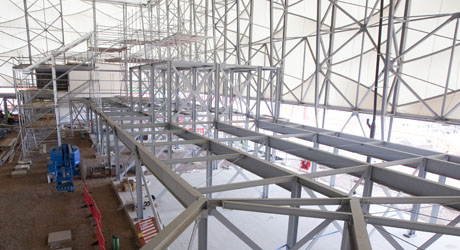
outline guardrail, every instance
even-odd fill
[[[95,220],[96,224],[96,229],[97,239],[99,246],[101,250],[105,250],[105,241],[102,230],[101,212],[100,211],[94,200],[90,194],[88,190],[88,188],[86,182],[84,182],[83,192],[84,194],[84,200],[86,205],[90,210],[92,215]]]

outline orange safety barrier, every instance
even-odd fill
[[[101,250],[105,250],[105,240],[102,232],[102,228],[101,213],[94,200],[90,194],[88,190],[88,188],[86,182],[85,182],[83,187],[84,197],[85,203],[90,210],[95,220],[96,224],[96,230],[98,243]]]

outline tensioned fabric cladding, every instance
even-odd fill
[[[270,47],[270,1],[255,1],[243,0],[214,1],[194,0],[194,5],[208,6],[207,18],[204,12],[183,15],[181,31],[175,22],[170,22],[170,34],[183,33],[207,36],[207,50],[212,51],[216,47],[218,61],[230,63],[250,63],[254,65],[279,65],[284,61],[284,76],[283,101],[315,105],[315,69],[317,21],[317,0],[293,1],[273,1],[272,17],[273,43]],[[390,56],[392,60],[387,88],[388,112],[392,111],[392,103],[396,102],[395,113],[405,116],[425,118],[436,120],[442,116],[446,119],[460,120],[460,109],[454,109],[460,101],[460,51],[453,49],[459,44],[456,32],[460,9],[460,2],[456,0],[426,1],[417,0],[394,0],[393,32]],[[320,54],[321,70],[319,74],[318,107],[325,104],[327,83],[328,87],[327,107],[348,110],[373,110],[373,85],[375,79],[380,1],[351,0],[337,1],[321,1],[320,11],[321,25]],[[63,21],[61,26],[55,0],[28,1],[30,37],[34,40],[32,51],[35,58],[62,45],[60,29],[64,28],[65,42],[71,42],[83,34],[93,30],[93,18],[92,1],[72,0],[62,0]],[[23,0],[5,0],[0,2],[0,86],[9,86],[13,85],[11,65],[27,62],[28,53]],[[97,24],[121,32],[123,13],[122,5],[105,3],[113,0],[97,1]],[[126,9],[132,29],[141,29],[140,7],[134,4],[145,1],[123,1],[133,3]],[[387,0],[385,4],[381,48],[382,56],[379,72],[383,72],[383,58],[385,54],[389,12]],[[163,12],[167,3],[174,7],[177,1],[161,1],[152,1],[152,8],[160,8]],[[189,29],[197,20],[202,24],[207,20],[207,32],[202,29]],[[383,92],[383,73],[379,79],[379,103]],[[213,61],[213,56],[205,56],[191,59]],[[80,45],[75,51],[86,51],[86,45]],[[251,12],[253,25],[250,31],[249,26]],[[158,37],[166,37],[167,33],[159,32]],[[396,85],[400,92],[394,97]],[[160,14],[154,9],[150,15]],[[158,27],[161,23],[154,23],[152,27]],[[408,17],[403,17],[408,7]],[[270,50],[274,60],[270,62]],[[283,53],[283,38],[286,44]],[[191,1],[180,1],[186,5]],[[406,38],[402,44],[401,40],[405,34]],[[214,19],[211,9],[215,8]],[[400,55],[401,46],[405,47]],[[147,11],[145,5],[141,11]]]

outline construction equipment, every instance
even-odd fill
[[[74,147],[70,144],[62,144],[61,146],[53,147],[50,154],[50,160],[48,164],[48,183],[55,182],[56,184],[56,189],[59,191],[65,191],[74,192],[73,176],[80,175],[80,152],[78,147]]]

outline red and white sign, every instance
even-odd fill
[[[158,234],[158,227],[156,221],[154,217],[153,217],[142,220],[135,224],[136,230],[142,246],[149,242],[152,238]]]

